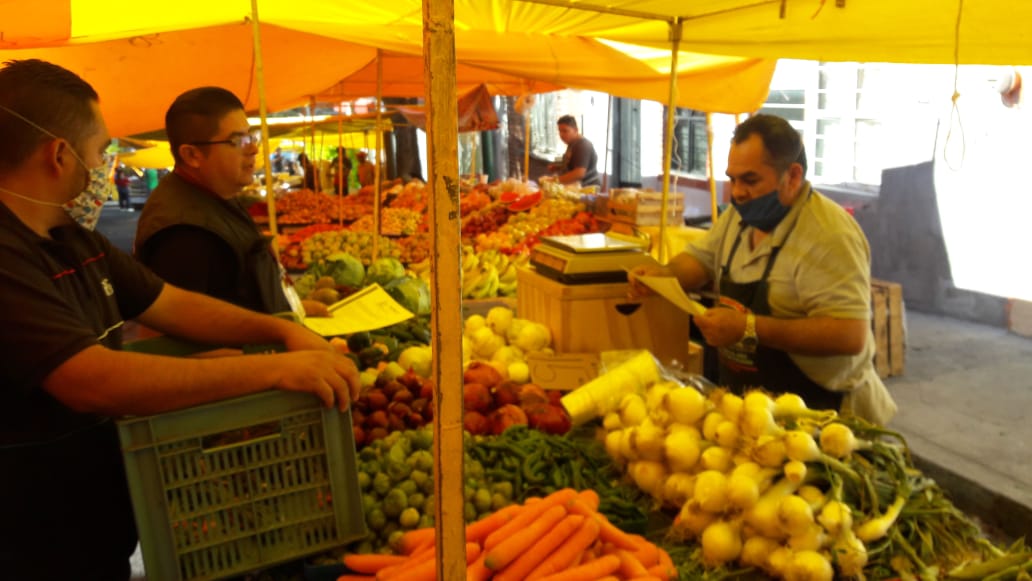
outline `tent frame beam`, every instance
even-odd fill
[[[773,4],[782,4],[785,0],[760,0],[739,6],[698,14],[673,17],[647,12],[593,5],[573,0],[515,0],[520,2],[545,5],[574,10],[591,12],[666,22],[667,24],[681,23],[692,20],[698,20],[730,13],[738,12]]]

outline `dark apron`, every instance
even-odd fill
[[[844,393],[829,390],[811,380],[795,363],[787,352],[759,345],[754,352],[749,352],[736,345],[719,348],[719,372],[720,384],[728,387],[734,392],[740,394],[748,387],[762,387],[775,394],[790,392],[799,394],[810,409],[840,409]],[[737,283],[730,280],[729,270],[742,238],[745,226],[739,230],[727,261],[721,268],[721,278],[719,288],[719,306],[734,308],[741,311],[750,310],[757,316],[771,316],[768,277],[784,243],[773,248],[761,278],[757,281],[746,283]]]

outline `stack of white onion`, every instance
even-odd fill
[[[859,478],[842,460],[870,443],[859,441],[848,427],[836,421],[836,412],[811,410],[795,394],[783,394],[775,399],[757,389],[741,397],[721,389],[707,395],[669,381],[654,383],[644,394],[632,393],[623,397],[618,410],[604,416],[606,449],[612,458],[625,467],[636,484],[666,505],[681,509],[673,527],[682,537],[700,540],[704,563],[713,567],[737,561],[789,580],[814,581],[843,577],[860,576],[867,561],[866,544],[885,536],[903,507],[903,494],[881,515],[863,522],[854,522],[852,511],[840,498],[839,487],[829,487],[826,479],[807,478],[810,468],[820,463],[822,472],[849,479]]]

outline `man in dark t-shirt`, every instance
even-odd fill
[[[130,575],[128,559],[138,541],[114,417],[155,414],[275,388],[310,393],[343,408],[360,386],[356,367],[321,338],[296,323],[260,314],[166,283],[99,234],[79,226],[64,209],[90,182],[91,168],[101,167],[110,139],[95,90],[75,73],[41,60],[15,60],[0,67],[0,199],[0,457],[0,578],[22,581],[47,581],[71,576],[80,581],[126,581]],[[126,319],[135,319],[158,331],[203,344],[283,343],[289,352],[281,354],[195,359],[156,356],[121,351],[121,330]]]
[[[565,185],[578,182],[583,186],[599,186],[601,183],[597,168],[598,157],[591,142],[580,134],[575,119],[570,115],[563,115],[557,122],[560,138],[567,146],[562,163],[549,165],[549,171],[558,173],[556,180]]]

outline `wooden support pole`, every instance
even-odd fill
[[[373,197],[374,201],[372,260],[376,260],[379,256],[379,247],[381,227],[381,189],[383,185],[381,179],[382,120],[382,50],[377,48],[377,78],[375,106],[377,111],[375,127],[376,133],[375,137],[374,186]]]
[[[262,141],[263,145],[262,150],[265,164],[264,177],[270,232],[272,236],[271,247],[278,260],[279,252],[277,239],[278,233],[277,226],[274,191],[271,171],[272,171],[271,157],[268,146],[270,142],[267,118],[267,109],[265,87],[260,25],[258,10],[258,0],[251,0],[251,15],[255,60],[257,91],[259,99],[259,110]]]
[[[347,186],[347,176],[343,172],[344,151],[342,138],[343,130],[343,112],[342,108],[338,113],[338,129],[337,152],[337,197],[338,225],[343,227],[343,194],[344,190]]]
[[[666,138],[664,142],[663,159],[663,178],[659,232],[659,262],[665,265],[668,259],[667,254],[666,236],[668,205],[668,200],[671,187],[671,174],[672,152],[674,141],[675,116],[677,107],[677,84],[679,45],[681,37],[681,21],[679,17],[670,26],[670,31],[672,43],[669,102],[667,110],[666,129]]]
[[[522,181],[525,183],[529,182],[529,168],[530,146],[531,133],[530,120],[530,108],[526,107],[522,115],[523,119],[525,132],[524,139],[524,157]]]
[[[430,216],[432,278],[431,283],[432,348],[434,356],[434,479],[437,570],[436,578],[442,580],[465,579],[466,559],[465,552],[463,446],[463,401],[459,381],[462,376],[461,257],[459,183],[458,178],[456,68],[454,24],[454,0],[423,0],[424,73],[426,92],[429,189],[431,193]]]

